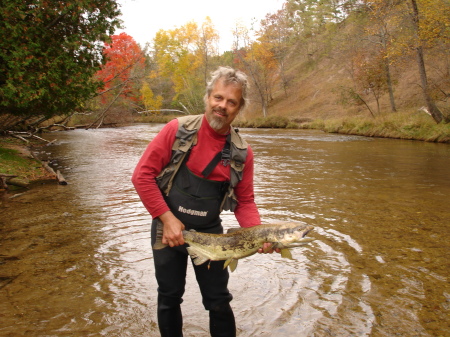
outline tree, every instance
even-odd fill
[[[390,48],[393,42],[393,36],[390,31],[392,25],[393,27],[398,20],[398,14],[395,10],[395,2],[380,0],[369,0],[367,3],[368,12],[373,23],[373,26],[368,24],[367,32],[375,38],[370,41],[379,46],[379,51],[383,56],[383,64],[381,65],[384,70],[391,108],[392,113],[397,111],[395,102],[391,66]]]
[[[204,84],[206,86],[210,70],[210,62],[211,58],[218,55],[218,51],[217,46],[219,41],[219,37],[218,33],[215,29],[210,18],[206,17],[205,21],[200,27],[199,36],[198,34],[197,50],[196,54],[198,59],[199,68],[203,68],[203,72]]]
[[[141,94],[140,90],[141,86],[140,80],[144,77],[145,61],[144,53],[134,39],[126,33],[111,36],[112,43],[106,43],[103,52],[106,62],[102,67],[102,69],[97,72],[96,77],[104,83],[103,90],[99,93],[102,103],[107,107],[102,109],[99,116],[91,125],[97,124],[97,128],[102,125],[105,117],[110,113],[110,109],[120,99],[121,103],[135,104],[141,102]],[[123,116],[123,111],[118,113]]]
[[[429,113],[437,123],[447,120],[435,103],[436,95],[433,91],[432,85],[429,82],[424,55],[426,50],[435,46],[439,43],[448,43],[449,39],[450,15],[450,6],[447,0],[398,0],[394,1],[390,0],[364,0],[370,10],[371,17],[377,21],[379,25],[380,31],[379,37],[385,51],[385,67],[387,70],[391,59],[414,51],[420,77],[420,83],[424,99]]]
[[[345,9],[350,1],[328,0],[287,0],[286,5],[286,9],[292,19],[292,25],[299,35],[310,37],[320,34],[322,32],[326,29],[328,23],[337,23],[345,19],[346,15]]]
[[[445,117],[437,106],[432,96],[425,67],[424,54],[424,45],[427,43],[431,43],[436,39],[440,37],[440,35],[435,33],[431,27],[424,28],[421,23],[421,19],[417,0],[410,0],[412,21],[413,23],[414,48],[416,52],[416,56],[421,82],[423,96],[430,114],[437,123],[444,122],[449,122],[448,118]],[[450,13],[448,2],[443,2],[443,12],[448,14]],[[448,16],[445,20],[447,27],[450,22]],[[427,32],[431,32],[431,34],[427,34]],[[445,33],[448,30],[444,30]]]
[[[143,76],[143,70],[145,66],[145,58],[144,53],[135,40],[129,34],[123,33],[111,37],[111,43],[106,43],[103,52],[106,62],[97,73],[96,77],[104,83],[102,98],[104,102],[110,100],[111,96],[115,96],[120,90],[120,96],[125,99],[136,102],[139,98],[139,91],[135,89],[135,84],[139,78]],[[137,87],[140,87],[139,82]]]
[[[203,98],[206,78],[211,69],[210,60],[218,55],[216,45],[218,41],[218,36],[208,16],[206,22],[202,24],[200,29],[196,22],[189,22],[181,27],[170,30],[162,30],[158,31],[153,41],[153,58],[157,66],[158,76],[169,78],[173,84],[173,93],[172,104],[178,107],[183,105],[189,111],[198,111],[204,108]]]
[[[368,108],[372,116],[374,116],[374,114],[367,103],[362,97],[363,93],[372,95],[376,102],[378,115],[380,112],[380,99],[381,95],[388,91],[388,83],[385,70],[385,61],[383,53],[369,52],[359,54],[357,60],[354,62],[355,66],[354,70],[355,72],[353,77],[357,90],[355,92]]]
[[[98,1],[86,0],[61,1],[55,0],[40,1],[36,0],[23,1],[17,0],[3,0],[0,9],[0,29],[1,33],[0,46],[0,114],[15,115],[16,119],[26,120],[34,116],[43,116],[40,120],[67,113],[77,108],[98,90],[100,83],[92,77],[102,64],[102,41],[107,41],[120,24],[117,18],[120,14],[117,2],[113,0]]]
[[[146,111],[153,110],[156,112],[161,109],[162,104],[163,100],[163,97],[159,95],[155,97],[153,92],[148,83],[144,82],[144,83],[141,89],[142,98],[145,108]]]
[[[273,56],[273,60],[277,63],[278,71],[286,97],[287,95],[287,89],[291,78],[286,71],[286,61],[291,43],[291,37],[292,31],[289,25],[288,14],[286,8],[282,9],[273,14],[267,14],[265,19],[261,21],[261,27],[258,33],[259,38],[258,39],[264,46],[270,50]]]

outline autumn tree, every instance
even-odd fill
[[[412,18],[413,36],[413,47],[415,50],[420,77],[423,96],[430,114],[437,123],[443,122],[450,123],[450,117],[444,116],[436,104],[432,94],[425,66],[424,51],[427,44],[433,44],[437,39],[444,38],[449,39],[448,30],[450,26],[450,4],[446,1],[436,1],[433,6],[434,12],[426,7],[431,5],[429,0],[424,0],[419,11],[419,2],[416,0],[409,0],[410,13]],[[425,26],[422,20],[429,24]],[[442,6],[436,6],[438,2]],[[444,16],[440,16],[443,11]]]
[[[100,84],[93,76],[102,63],[102,41],[107,41],[119,24],[118,17],[120,13],[116,0],[106,0],[101,2],[89,0],[59,1],[55,0],[47,1],[32,0],[28,1],[10,0],[3,0],[0,6],[0,29],[2,38],[0,40],[0,116],[3,127],[12,127],[19,122],[31,123],[31,118],[37,123],[53,116],[69,113],[81,105],[96,92]]]
[[[216,56],[217,51],[218,35],[208,17],[204,24],[199,27],[197,23],[191,21],[180,27],[169,30],[162,30],[158,31],[153,41],[153,59],[157,65],[157,71],[158,75],[170,79],[173,85],[173,91],[172,104],[176,107],[184,106],[191,113],[197,112],[203,110],[203,99],[205,84],[205,79],[212,69],[210,63],[211,58]]]
[[[378,0],[366,0],[366,4],[370,10],[370,15],[383,24],[381,28],[385,31],[380,31],[381,42],[385,44],[385,59],[390,60],[399,56],[409,55],[412,51],[415,55],[420,78],[420,84],[427,109],[430,114],[437,123],[447,120],[436,104],[438,94],[429,81],[425,59],[425,52],[433,48],[440,43],[448,44],[449,40],[450,12],[450,4],[445,0],[400,0],[396,1]]]
[[[388,91],[388,82],[386,76],[384,55],[380,53],[363,52],[358,55],[358,59],[355,63],[355,71],[354,78],[356,90],[355,92],[368,108],[372,116],[374,116],[373,110],[371,109],[366,100],[363,100],[363,96],[370,95],[374,98],[377,108],[377,113],[380,114],[380,99],[382,95]]]
[[[106,62],[97,73],[96,77],[102,80],[103,84],[101,95],[104,100],[108,100],[118,92],[121,97],[137,102],[139,94],[135,89],[135,84],[142,75],[143,69],[145,66],[145,56],[143,50],[131,36],[123,32],[118,35],[112,35],[110,43],[106,43],[103,52]]]
[[[235,62],[237,66],[243,69],[250,78],[252,84],[253,90],[256,94],[257,100],[260,103],[262,111],[264,117],[266,117],[268,112],[268,105],[271,95],[269,84],[270,81],[271,69],[264,68],[264,62],[270,63],[270,67],[273,68],[273,55],[258,42],[251,41],[248,29],[241,23],[237,21],[233,33],[234,39],[233,48],[235,55]]]
[[[286,67],[287,57],[293,41],[292,36],[292,30],[290,26],[288,12],[284,6],[283,9],[279,10],[275,13],[266,15],[265,19],[261,21],[260,28],[257,33],[258,39],[261,43],[263,47],[267,49],[272,54],[273,60],[269,61],[269,66],[273,66],[272,61],[276,63],[278,76],[280,79],[286,96],[288,86],[293,76],[287,73]]]
[[[140,90],[141,86],[141,80],[144,76],[145,60],[144,52],[132,37],[124,32],[118,35],[112,35],[110,43],[106,43],[103,52],[106,62],[95,76],[102,81],[104,85],[99,95],[104,106],[99,116],[93,124],[101,125],[104,118],[108,113],[112,105],[121,99],[122,103],[129,104],[136,104],[140,102],[141,94]]]
[[[389,94],[389,99],[392,113],[397,111],[394,95],[393,75],[391,70],[394,57],[391,51],[391,47],[395,39],[393,34],[397,23],[398,23],[398,12],[394,11],[395,2],[391,1],[371,1],[369,0],[368,5],[366,8],[369,14],[371,20],[367,26],[366,31],[369,37],[369,41],[378,46],[378,54],[382,55],[382,64],[380,64],[382,70],[384,71],[386,83],[386,87]]]
[[[144,82],[142,86],[140,91],[142,96],[142,100],[145,107],[145,112],[150,112],[159,113],[162,106],[163,101],[163,97],[160,95],[155,96],[155,95],[151,88],[147,82]]]
[[[205,21],[199,28],[196,54],[196,58],[203,75],[204,83],[206,85],[209,75],[211,68],[211,60],[213,57],[218,55],[218,48],[219,36],[212,23],[210,17],[206,17]]]

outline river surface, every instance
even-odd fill
[[[311,234],[316,240],[309,245],[292,250],[294,260],[283,259],[279,254],[256,255],[240,260],[237,269],[231,276],[229,287],[234,297],[233,302],[239,337],[268,336],[450,336],[450,239],[450,145],[327,134],[317,131],[257,129],[242,129],[242,133],[255,151],[255,188],[256,200],[264,223],[296,221],[316,226]],[[0,336],[159,336],[156,318],[156,287],[150,242],[150,218],[130,183],[132,171],[148,143],[161,128],[161,123],[112,129],[84,130],[50,133],[45,138],[56,141],[53,145],[37,150],[42,158],[49,157],[70,183],[65,187],[49,181],[26,191],[4,197],[0,207]],[[190,266],[183,305],[185,336],[198,337],[208,336],[208,317],[202,306],[199,290]],[[231,213],[223,213],[224,227],[238,226]]]

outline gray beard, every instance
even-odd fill
[[[224,121],[220,119],[213,116],[209,123],[212,129],[217,130],[219,130],[224,127]]]

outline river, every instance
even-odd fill
[[[450,214],[450,145],[330,134],[307,130],[241,129],[242,133],[255,152],[255,189],[256,201],[264,223],[291,221],[303,222],[316,227],[310,235],[317,239],[309,245],[292,250],[294,260],[283,259],[279,254],[255,255],[241,260],[229,283],[239,337],[268,336],[450,336],[449,234]],[[38,150],[40,157],[50,157],[69,183],[66,187],[50,181],[5,198],[0,209],[0,336],[158,336],[156,317],[156,287],[150,243],[150,217],[142,205],[130,181],[131,174],[147,144],[161,128],[161,123],[108,129],[55,132],[45,136],[55,144]],[[199,290],[190,266],[183,305],[185,336],[198,337],[208,336],[208,317],[202,306]],[[225,212],[223,218],[225,227],[237,226],[233,214]]]

